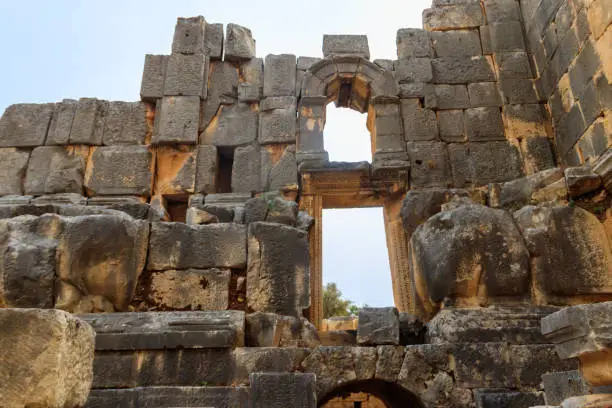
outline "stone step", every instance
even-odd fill
[[[151,408],[208,407],[223,408],[244,407],[248,406],[249,387],[211,387],[203,385],[191,387],[141,387],[122,389],[95,389],[91,391],[85,408]]]

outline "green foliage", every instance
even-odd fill
[[[335,283],[329,283],[324,287],[323,296],[323,308],[324,318],[327,318],[337,316],[345,316],[354,315],[357,309],[356,305],[352,301],[343,299],[342,294]]]

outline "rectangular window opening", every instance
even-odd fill
[[[169,221],[174,222],[179,222],[186,223],[186,216],[188,207],[189,195],[185,194],[179,195],[167,195],[163,197],[166,203],[166,210],[168,214]]]
[[[234,157],[234,148],[218,148],[218,159],[217,161],[218,165],[216,189],[216,193],[231,193],[231,182],[232,172]]]

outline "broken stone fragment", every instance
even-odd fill
[[[323,54],[325,58],[337,55],[353,55],[362,57],[369,60],[370,55],[367,36],[363,35],[330,35],[326,34],[323,38]]]
[[[187,211],[186,219],[186,223],[189,225],[214,224],[220,222],[217,216],[208,212],[195,207],[189,207]]]
[[[263,191],[275,191],[282,190],[286,188],[295,188],[298,183],[297,165],[294,145],[284,146],[286,145],[262,145],[261,152],[261,186]]]
[[[600,187],[602,183],[601,177],[597,174],[593,172],[590,166],[587,165],[579,167],[568,167],[564,172],[570,197],[575,198],[594,191]]]
[[[264,313],[259,312],[246,315],[246,347],[303,347],[314,348],[320,344],[316,329],[307,319],[290,316],[283,316],[271,313]]]
[[[172,147],[174,146],[161,146],[157,148],[156,160],[157,162],[155,167],[156,173],[155,194],[164,196],[169,195],[179,195],[194,192],[196,179],[196,164],[197,152],[193,146],[183,146]]]
[[[225,60],[238,62],[244,60],[248,60],[256,56],[256,43],[252,36],[251,30],[236,24],[231,23],[226,26],[225,51]]]
[[[224,35],[223,24],[217,23],[212,24],[207,22],[206,29],[205,37],[207,52],[207,54],[211,60],[220,60],[223,54],[224,40]]]
[[[203,16],[196,16],[198,17],[184,18],[178,18],[176,24],[172,46],[172,53],[183,54],[205,54],[207,50],[206,48],[205,33],[207,24]]]
[[[400,334],[399,319],[399,315],[397,309],[393,308],[360,308],[359,315],[357,337],[357,343],[360,345],[366,345],[370,346],[377,345],[399,345]]]

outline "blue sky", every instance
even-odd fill
[[[250,28],[257,42],[257,53],[261,58],[270,53],[289,53],[306,56],[321,57],[322,34],[367,34],[372,58],[396,58],[395,38],[397,29],[408,27],[421,28],[421,12],[431,4],[431,0],[353,0],[349,1],[311,0],[304,2],[253,0],[177,0],[119,1],[61,0],[47,1],[21,0],[0,0],[0,49],[3,58],[0,64],[0,113],[11,104],[23,102],[56,102],[65,98],[94,97],[111,100],[138,101],[144,54],[169,54],[176,17],[202,15],[211,23],[236,23]],[[359,210],[326,212],[324,216],[324,281],[336,281],[346,297],[360,304],[392,305],[392,299],[381,209],[363,209]],[[356,161],[369,158],[369,144],[364,115],[340,109],[329,108],[324,142],[332,160]]]

